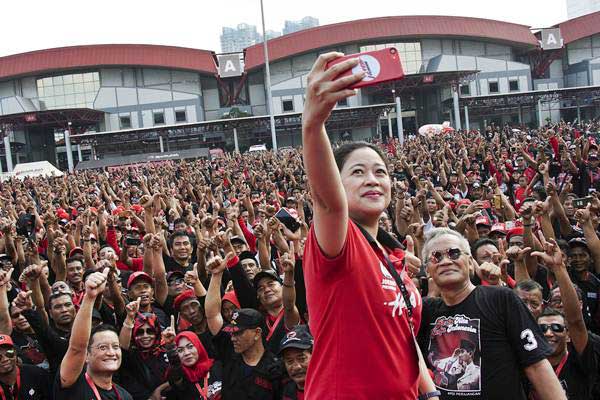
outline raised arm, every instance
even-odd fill
[[[326,70],[327,63],[344,54],[331,52],[319,56],[308,77],[308,86],[306,94],[306,100],[302,119],[303,125],[302,129],[304,164],[314,203],[314,229],[319,246],[328,257],[335,257],[340,253],[345,243],[348,220],[348,207],[345,193],[324,124],[338,101],[354,95],[355,91],[347,88],[351,85],[361,80],[364,74],[355,74],[341,78],[335,79],[338,75],[357,65],[358,59],[346,60]]]
[[[68,349],[60,365],[60,383],[61,387],[66,388],[70,387],[76,382],[84,367],[86,360],[87,347],[90,338],[92,321],[92,311],[97,297],[103,293],[106,284],[109,268],[105,267],[102,272],[96,272],[91,274],[87,279],[85,283],[86,290],[78,312],[77,312],[72,329]]]
[[[554,240],[546,241],[542,236],[542,244],[544,247],[544,252],[535,252],[531,255],[540,257],[547,266],[551,269],[555,276],[559,286],[561,294],[565,319],[567,323],[569,332],[569,337],[574,347],[578,354],[582,354],[587,346],[588,340],[588,333],[583,316],[575,288],[568,274],[566,266],[563,261],[561,252],[558,246]]]
[[[8,335],[12,335],[12,323],[9,310],[10,305],[8,301],[7,294],[8,287],[13,270],[14,272],[14,267],[9,270],[10,271],[0,270],[0,334]]]
[[[291,329],[300,323],[300,315],[296,303],[296,294],[294,277],[295,261],[295,256],[294,245],[292,241],[289,252],[282,255],[280,263],[284,271],[284,275],[282,292],[282,296],[284,311],[284,322],[286,329]]]
[[[594,263],[594,269],[596,273],[600,273],[600,240],[594,228],[592,222],[590,205],[585,209],[580,209],[575,212],[575,217],[579,225],[582,229],[590,251],[593,257]]]
[[[215,257],[207,262],[207,267],[211,273],[211,278],[205,302],[205,311],[208,327],[212,335],[217,335],[221,330],[224,324],[221,312],[221,285],[223,273],[226,267],[226,262],[219,257]],[[233,254],[229,253],[226,258],[233,258]]]
[[[132,335],[132,331],[134,327],[135,322],[135,318],[139,310],[141,299],[139,296],[136,300],[131,302],[126,305],[126,317],[119,334],[119,341],[121,349],[129,350]]]
[[[565,393],[555,373],[547,359],[542,360],[524,368],[525,373],[528,379],[532,384],[536,392],[536,399],[543,400],[567,400]]]

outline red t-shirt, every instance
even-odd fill
[[[304,251],[304,272],[310,321],[310,328],[315,340],[311,361],[308,368],[305,389],[306,399],[382,399],[413,400],[417,397],[418,367],[418,358],[409,325],[407,311],[403,297],[394,279],[367,240],[353,222],[349,222],[345,244],[340,255],[332,259],[325,256],[319,246],[312,227]],[[397,250],[390,256],[409,291],[413,309],[413,320],[415,332],[419,330],[422,303],[419,293],[407,274],[402,271],[403,251]]]

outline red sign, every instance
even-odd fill
[[[423,76],[423,83],[433,83],[434,79],[434,75],[427,75]]]
[[[24,117],[25,121],[28,122],[36,122],[37,120],[37,115],[34,113],[30,114],[26,114]]]

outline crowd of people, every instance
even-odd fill
[[[323,125],[336,101],[353,93],[344,85],[317,90],[335,80],[323,67],[332,54],[320,57],[310,75],[304,117],[303,148],[278,152],[227,154],[223,157],[80,172],[54,178],[11,179],[0,185],[0,398],[5,399],[407,399],[600,399],[598,358],[600,350],[600,142],[596,141],[600,127],[596,121],[560,122],[540,128],[495,126],[431,136],[410,135],[405,142],[350,142],[331,148]],[[351,68],[351,60],[337,68]]]

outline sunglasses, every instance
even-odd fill
[[[458,248],[451,248],[443,251],[433,251],[430,256],[429,259],[430,262],[438,263],[442,262],[443,258],[446,257],[453,261],[459,260],[460,256],[464,254],[462,250]]]
[[[553,323],[549,324],[538,324],[542,332],[543,333],[544,333],[549,329],[550,329],[555,333],[561,333],[565,331],[565,326],[557,323]]]
[[[5,351],[0,351],[0,358],[3,356],[9,359],[11,359],[15,358],[16,354],[16,351],[13,349],[9,349]]]
[[[144,329],[140,329],[136,332],[136,336],[149,335],[154,335],[155,333],[152,329],[148,328]]]

